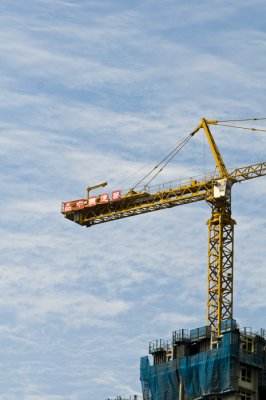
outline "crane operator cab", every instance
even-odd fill
[[[227,179],[220,179],[216,181],[215,180],[213,187],[213,192],[214,198],[221,198],[226,197],[224,198],[230,199],[231,193],[231,188],[233,183],[231,180]]]

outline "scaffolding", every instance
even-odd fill
[[[191,330],[190,335],[184,330],[173,332],[172,349],[173,358],[168,361],[163,361],[162,353],[170,350],[168,346],[161,345],[169,342],[156,341],[149,345],[150,354],[153,354],[154,365],[151,365],[148,356],[141,358],[140,375],[144,400],[190,400],[216,398],[241,399],[246,397],[240,393],[246,393],[241,388],[241,378],[251,385],[251,376],[257,376],[256,389],[260,396],[250,398],[265,400],[266,386],[266,339],[261,334],[238,330],[235,320],[227,320],[222,323],[221,327],[222,333],[216,342],[212,342],[209,327],[203,327]],[[246,378],[240,375],[250,373],[250,380],[246,375]],[[160,347],[156,349],[156,342]],[[161,355],[157,358],[157,351]]]

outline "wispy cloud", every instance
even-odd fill
[[[2,0],[1,5],[0,49],[1,53],[0,80],[1,229],[0,328],[2,375],[0,379],[1,399],[44,400],[99,400],[112,396],[139,393],[139,356],[146,354],[149,339],[171,336],[172,330],[184,328],[191,329],[205,324],[205,301],[207,265],[207,228],[205,224],[210,214],[209,206],[200,203],[144,215],[86,229],[64,219],[60,213],[60,201],[83,197],[87,185],[108,180],[108,188],[128,189],[161,160],[164,154],[195,128],[201,117],[223,119],[264,116],[265,62],[265,6],[262,0],[249,1],[200,2],[148,1],[137,4],[127,1],[76,1],[66,0],[14,1]],[[260,179],[233,187],[233,215],[236,219],[235,317],[242,323],[259,328],[265,326],[265,259],[263,251],[266,226],[263,219],[265,203],[265,181]],[[265,135],[213,127],[213,132],[226,163],[233,167],[263,161],[265,156]],[[199,175],[215,169],[212,156],[200,132],[154,183]]]

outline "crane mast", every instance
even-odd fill
[[[111,196],[107,193],[97,196],[89,196],[89,191],[98,187],[104,187],[106,183],[87,188],[87,198],[65,203],[62,204],[62,213],[67,219],[87,227],[132,216],[205,200],[211,207],[211,216],[208,222],[208,273],[207,296],[207,323],[210,327],[213,337],[220,335],[222,321],[233,319],[233,283],[234,229],[235,221],[231,215],[231,189],[234,183],[243,181],[266,175],[266,162],[246,166],[231,170],[227,169],[208,125],[216,125],[218,121],[214,120],[207,121],[203,117],[201,122],[191,134],[192,137],[202,128],[205,132],[219,173],[211,176],[203,176],[202,178],[185,183],[175,184],[168,187],[164,186],[155,192],[148,188],[141,191],[130,190],[124,194],[119,190],[112,192]]]
[[[231,192],[227,196],[220,199],[215,199],[209,200],[211,207],[211,217],[208,221],[208,281],[207,304],[207,325],[210,325],[213,333],[219,335],[220,331],[221,321],[233,318],[233,260],[234,238],[234,226],[236,222],[231,218]]]
[[[215,162],[220,174],[221,180],[218,181],[218,186],[213,191],[213,195],[209,202],[211,205],[211,217],[208,221],[208,275],[207,298],[207,325],[209,325],[214,336],[220,335],[221,322],[224,320],[229,320],[233,318],[233,272],[234,228],[235,222],[231,216],[231,188],[233,183],[217,146],[204,117],[202,120],[202,127],[206,134]],[[208,123],[216,124],[216,120]]]

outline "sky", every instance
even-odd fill
[[[62,202],[85,197],[85,187],[108,181],[107,191],[130,188],[182,139],[198,125],[202,117],[221,120],[265,117],[266,61],[266,4],[264,0],[185,0],[0,0],[0,165],[1,187],[0,352],[0,400],[102,400],[117,396],[141,395],[139,376],[139,358],[148,354],[148,342],[160,338],[169,339],[173,330],[195,328],[205,325],[207,268],[207,221],[210,216],[210,206],[202,202],[99,225],[87,229],[64,219],[60,211]],[[234,316],[241,327],[266,328],[265,217],[266,177],[234,185],[232,199],[235,236]],[[213,127],[212,131],[227,167],[237,167],[265,161],[266,132]],[[155,183],[201,175],[216,169],[203,133],[199,132],[156,179]],[[266,121],[238,123],[265,130]]]

